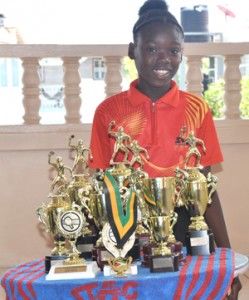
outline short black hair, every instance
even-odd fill
[[[171,26],[173,25],[177,27],[184,37],[184,33],[182,28],[181,26],[173,14],[172,14],[168,11],[168,7],[167,3],[163,0],[147,0],[140,8],[138,13],[139,17],[133,28],[133,35],[134,39],[141,28],[150,23],[155,22],[162,22],[170,25]]]

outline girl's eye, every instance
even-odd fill
[[[176,55],[181,51],[178,49],[171,49],[170,52],[171,54]]]
[[[148,47],[147,50],[148,53],[156,53],[157,49],[156,51],[156,48],[152,47]]]

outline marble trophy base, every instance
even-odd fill
[[[64,260],[68,258],[68,256],[64,255],[48,255],[46,256],[45,257],[45,273],[49,273],[50,270],[53,265],[60,261]]]
[[[85,236],[80,236],[77,240],[76,244],[77,250],[81,252],[80,254],[80,258],[84,258],[87,259],[92,257],[92,250],[97,241],[98,237],[97,235],[87,235]]]
[[[186,234],[186,241],[187,255],[195,256],[202,255],[209,255],[215,252],[214,240],[214,236],[213,233],[211,229],[207,230],[189,230]]]
[[[47,276],[46,275],[46,280],[67,280],[72,279],[91,278],[95,278],[97,273],[99,272],[99,269],[96,262],[89,262],[82,264],[64,265],[62,261],[58,262],[52,266]]]

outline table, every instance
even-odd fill
[[[178,272],[158,273],[150,273],[148,268],[142,268],[139,264],[138,269],[138,274],[124,278],[104,277],[102,272],[98,273],[95,279],[80,279],[48,281],[44,270],[44,260],[41,259],[18,265],[5,272],[1,280],[1,283],[7,295],[7,299],[22,299],[52,300],[89,299],[93,300],[98,299],[104,300],[143,299],[165,299],[169,300],[194,299],[198,300],[205,299],[216,300],[221,300],[227,292],[233,279],[234,275],[238,275],[240,269],[245,269],[248,265],[248,259],[245,264],[245,256],[240,255],[240,262],[236,268],[235,262],[237,256],[233,250],[224,248],[217,248],[215,254],[207,256],[186,256],[187,262]]]

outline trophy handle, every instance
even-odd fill
[[[218,178],[215,176],[211,174],[211,173],[210,171],[207,175],[207,186],[209,190],[210,188],[208,196],[209,199],[208,204],[211,204],[212,203],[212,199],[211,198],[212,194],[215,192],[217,185]]]
[[[176,212],[172,211],[171,210],[170,217],[170,231],[173,232],[173,228],[176,223],[178,218],[178,214]]]
[[[47,215],[47,207],[44,203],[36,209],[36,213],[38,217],[39,221],[45,225],[45,231],[47,232],[51,232],[51,229],[48,222],[46,221]]]
[[[189,176],[189,175],[186,171],[182,170],[178,167],[175,170],[176,182],[176,186],[175,188],[176,192],[176,196],[175,205],[178,207],[184,206],[184,201],[183,194],[187,186],[188,181],[187,180]]]

